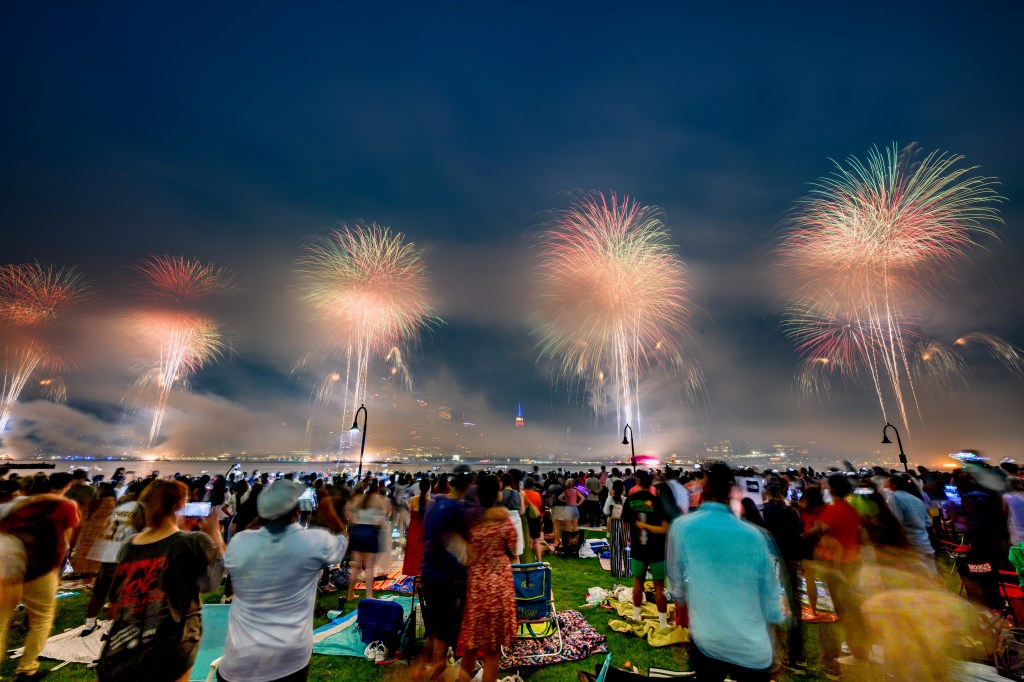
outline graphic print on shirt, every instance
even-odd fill
[[[133,649],[152,640],[156,635],[159,627],[168,616],[167,600],[161,586],[161,579],[169,564],[167,557],[159,556],[124,562],[118,566],[115,580],[119,581],[121,586],[118,592],[117,608],[131,614],[130,618],[121,617],[122,621],[127,621],[124,628],[111,634],[108,651],[112,654],[125,649]]]

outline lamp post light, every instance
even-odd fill
[[[908,466],[908,461],[903,449],[902,443],[898,431],[895,426],[887,422],[883,429],[883,438],[881,442],[883,444],[891,444],[892,442],[887,435],[887,430],[891,427],[896,435],[899,452],[899,459],[907,473],[909,471]]]
[[[635,447],[634,443],[633,432],[630,425],[626,424],[624,428],[622,444],[625,445],[630,445],[631,449],[631,465],[635,476],[636,472]],[[630,432],[627,438],[626,432]]]
[[[356,481],[361,481],[361,477],[366,440],[367,422],[368,415],[364,404],[361,405],[356,412],[350,432],[353,433],[358,433],[361,431],[362,436],[357,477]],[[361,411],[363,414],[363,424],[361,430],[358,423],[358,416]]]

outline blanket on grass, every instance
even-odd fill
[[[357,626],[357,609],[353,610],[314,630],[314,638],[313,653],[328,655],[364,658],[364,651],[367,645],[362,642],[361,633]],[[403,617],[407,618],[411,611],[411,598],[402,598],[392,594],[385,594],[378,598],[384,601],[395,601],[403,607]]]
[[[562,652],[558,653],[559,644],[557,635],[541,639],[520,638],[507,652],[503,650],[499,666],[503,670],[520,667],[537,666],[538,662],[524,657],[548,654],[557,654],[543,659],[542,665],[581,660],[595,653],[608,653],[606,637],[595,630],[577,610],[563,610],[555,614],[561,629]]]

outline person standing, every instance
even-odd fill
[[[509,555],[513,552],[517,539],[513,521],[501,508],[498,479],[492,475],[485,475],[478,482],[479,502],[484,511],[470,529],[469,546],[470,559],[467,568],[467,597],[459,639],[459,647],[463,652],[461,667],[467,679],[472,677],[477,659],[483,658],[482,682],[497,682],[500,648],[511,646],[516,638],[517,624],[515,594]]]
[[[665,558],[666,536],[669,524],[662,505],[656,495],[651,493],[651,477],[649,472],[642,470],[637,473],[637,491],[627,497],[622,510],[622,522],[629,527],[631,548],[630,569],[633,576],[633,619],[639,621],[646,574],[650,570],[654,586],[656,604],[661,628],[667,627],[667,603],[664,593],[666,573]]]
[[[525,481],[523,494],[527,507],[524,514],[531,545],[534,555],[533,561],[538,562],[542,560],[543,535],[543,502],[537,484],[532,476],[528,476]]]
[[[669,533],[667,569],[675,604],[687,606],[691,639],[690,661],[699,682],[722,682],[727,675],[737,682],[769,682],[774,652],[769,627],[785,622],[773,555],[767,534],[733,515],[728,504],[735,482],[731,469],[721,462],[710,466],[702,493],[702,504],[696,512],[676,518]]]
[[[82,632],[82,636],[87,636],[93,632],[97,626],[97,618],[108,597],[116,569],[118,556],[124,544],[134,535],[143,529],[146,520],[141,506],[135,499],[148,482],[140,481],[130,485],[109,517],[106,526],[91,549],[89,559],[98,563],[99,569],[94,582],[91,596],[87,606],[85,628]]]
[[[887,488],[892,492],[885,501],[893,515],[902,527],[910,546],[920,557],[924,566],[932,573],[935,568],[935,553],[928,531],[931,521],[926,504],[921,498],[916,486],[910,479],[898,474],[888,479]]]
[[[599,526],[602,509],[599,507],[600,496],[603,486],[601,482],[597,477],[593,470],[590,470],[584,484],[587,490],[587,495],[585,503],[585,515],[584,526],[595,527]]]
[[[110,608],[113,622],[98,662],[97,671],[99,682],[127,682],[144,678],[158,682],[176,682],[188,679],[197,653],[202,629],[200,592],[209,592],[221,583],[223,576],[223,545],[216,516],[211,514],[204,519],[201,532],[184,532],[179,529],[177,513],[189,499],[189,488],[181,481],[156,479],[149,484],[139,499],[146,515],[146,528],[127,542],[120,550],[118,564],[111,589],[112,601]]]
[[[410,500],[410,518],[403,562],[403,575],[419,576],[421,570],[423,554],[423,520],[431,500],[430,493],[431,482],[428,478],[424,477],[418,481],[419,494]]]
[[[424,549],[421,575],[423,590],[423,618],[427,642],[424,651],[428,671],[427,679],[434,679],[442,673],[446,665],[445,651],[447,647],[455,648],[458,642],[466,596],[466,564],[468,556],[467,543],[469,534],[465,516],[465,497],[471,482],[471,475],[460,471],[450,480],[450,491],[447,495],[435,497],[424,518]]]
[[[378,482],[377,478],[372,478],[364,492],[349,505],[350,525],[350,540],[354,566],[350,574],[347,600],[353,600],[357,576],[362,572],[365,585],[365,594],[367,599],[373,599],[373,590],[375,563],[378,554],[381,550],[380,540],[383,529],[387,527],[387,514],[385,508],[386,499],[377,493]]]
[[[224,558],[224,564],[233,581],[234,594],[223,658],[217,673],[220,682],[302,682],[307,679],[313,643],[312,630],[318,573],[326,566],[339,563],[343,559],[347,544],[345,537],[322,529],[303,529],[298,523],[300,513],[298,501],[305,490],[303,483],[282,479],[276,481],[263,492],[257,502],[261,529],[241,532],[232,539]]]
[[[837,646],[824,647],[824,658],[831,674],[839,673],[835,666],[840,662],[866,662],[869,650],[867,624],[862,612],[861,601],[855,585],[860,563],[861,537],[861,520],[857,511],[846,499],[853,491],[852,485],[845,475],[836,472],[828,477],[827,482],[832,501],[822,509],[814,531],[820,538],[817,545],[816,557],[823,568],[822,577],[832,597],[835,609],[854,660],[839,661]]]
[[[803,637],[799,580],[799,570],[802,557],[802,536],[803,528],[800,516],[796,509],[788,505],[784,496],[786,482],[777,477],[773,477],[765,483],[768,499],[764,506],[763,513],[764,526],[773,538],[785,571],[787,585],[785,585],[791,619],[788,632],[788,663],[791,668],[804,669],[806,665],[803,649]]]
[[[630,575],[629,566],[627,559],[626,549],[628,542],[627,529],[622,520],[622,514],[625,502],[624,485],[621,480],[615,479],[612,485],[612,491],[606,499],[604,510],[604,515],[606,519],[609,542],[611,573],[613,577],[626,577]]]
[[[16,668],[18,682],[42,679],[38,659],[53,626],[61,570],[66,559],[74,529],[79,526],[81,518],[76,504],[64,496],[70,483],[70,474],[61,472],[53,474],[43,487],[49,488],[50,493],[40,493],[18,498],[7,505],[0,523],[0,533],[18,539],[24,549],[26,562],[20,586],[11,589],[24,605],[28,616],[29,629],[24,641],[24,650]],[[0,617],[0,663],[6,655],[8,630],[19,600],[14,598],[5,600]]]
[[[518,484],[508,472],[501,474],[500,481],[501,488],[499,505],[505,509],[516,530],[516,540],[513,551],[516,564],[521,563],[521,558],[525,548],[525,539],[523,535],[521,519],[521,513],[525,511],[524,503]]]

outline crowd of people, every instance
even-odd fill
[[[1024,542],[1024,482],[1011,462],[997,468],[975,465],[949,472],[872,469],[820,472],[809,469],[759,472],[710,463],[693,471],[604,466],[586,471],[473,471],[462,465],[450,473],[425,472],[363,476],[231,472],[221,476],[127,478],[120,468],[109,480],[80,471],[23,477],[12,474],[0,481],[0,641],[6,652],[8,630],[18,604],[24,604],[29,626],[17,671],[19,681],[41,678],[38,657],[53,627],[57,590],[64,576],[93,581],[82,634],[92,634],[105,607],[110,625],[96,669],[100,680],[188,679],[200,641],[201,594],[224,584],[224,601],[233,603],[219,679],[230,682],[308,679],[316,593],[335,589],[328,568],[348,562],[347,600],[356,600],[355,585],[365,582],[364,598],[373,598],[373,580],[391,566],[393,537],[403,538],[402,573],[419,577],[426,644],[414,674],[433,680],[443,674],[451,651],[459,654],[467,680],[481,664],[483,681],[497,681],[500,649],[513,645],[517,627],[511,565],[542,560],[546,553],[578,550],[582,527],[607,533],[612,579],[633,578],[633,621],[639,622],[649,578],[661,629],[683,623],[690,631],[689,663],[701,680],[769,680],[779,658],[774,638],[782,633],[782,663],[797,670],[806,666],[800,580],[806,581],[810,622],[819,619],[817,580],[826,585],[849,653],[845,658],[838,642],[822,642],[822,658],[827,675],[838,677],[843,666],[868,662],[874,638],[856,579],[866,552],[876,564],[925,581],[938,582],[937,550],[943,537],[955,535],[963,551],[962,573],[969,598],[994,609],[1002,607],[995,573],[1008,559],[1010,546]],[[669,600],[675,604],[675,622],[669,622]]]

